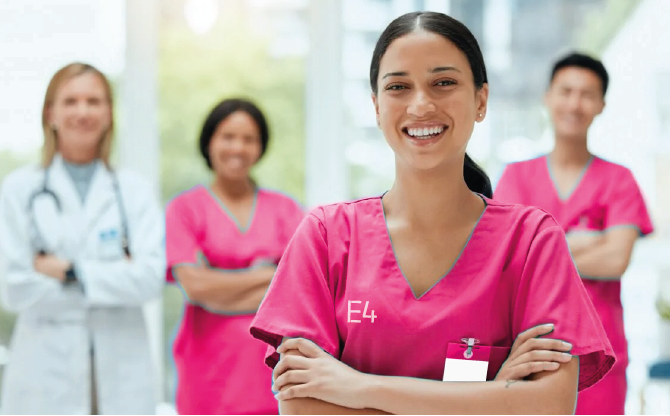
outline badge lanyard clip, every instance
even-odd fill
[[[468,359],[472,358],[473,354],[473,349],[475,345],[479,343],[479,340],[478,340],[474,338],[462,338],[462,342],[466,343],[467,347],[467,348],[463,355],[466,359]]]

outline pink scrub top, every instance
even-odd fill
[[[619,227],[631,227],[637,229],[642,236],[649,234],[654,230],[640,189],[629,169],[594,156],[586,166],[580,180],[568,195],[559,195],[549,167],[547,155],[530,160],[511,164],[506,167],[495,190],[494,200],[539,207],[552,214],[566,233],[577,232],[602,232]],[[594,388],[580,395],[576,414],[623,414],[626,394],[626,368],[628,364],[627,342],[624,331],[623,309],[620,297],[621,287],[620,276],[612,276],[613,280],[594,280],[582,275],[584,285],[602,322],[617,357],[617,364],[605,380]]]
[[[366,373],[442,380],[446,354],[450,345],[461,344],[463,338],[476,338],[481,346],[491,346],[487,380],[493,379],[507,357],[516,338],[522,332],[540,324],[555,323],[554,337],[573,343],[572,354],[580,356],[579,391],[599,381],[615,363],[615,357],[571,259],[563,231],[549,215],[539,209],[501,203],[484,198],[487,206],[461,254],[449,272],[421,296],[416,297],[398,265],[387,229],[381,196],[356,201],[325,206],[313,210],[301,224],[290,244],[251,326],[251,335],[269,344],[266,363],[273,368],[279,358],[276,349],[284,337],[302,337],[314,342],[327,352],[353,368]]]
[[[270,370],[262,362],[266,349],[250,336],[248,329],[256,311],[234,314],[210,311],[187,300],[173,347],[173,353],[177,374],[176,408],[180,414],[278,414],[277,402],[271,392],[272,376]],[[242,271],[257,262],[278,262],[294,232],[304,215],[302,207],[292,199],[280,193],[263,189],[257,190],[250,226],[243,230],[222,203],[207,187],[197,186],[171,200],[166,210],[167,281],[175,284],[173,266],[197,263],[202,258],[213,268],[229,271]]]

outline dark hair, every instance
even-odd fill
[[[218,125],[232,114],[238,111],[242,111],[248,114],[253,118],[259,129],[261,142],[261,152],[260,157],[263,156],[267,148],[269,140],[269,128],[265,117],[260,109],[253,102],[243,99],[236,98],[225,100],[216,105],[211,111],[207,117],[202,128],[199,140],[200,151],[210,169],[212,168],[211,160],[209,154],[209,145]]]
[[[589,70],[595,73],[601,79],[602,94],[604,98],[607,91],[609,82],[609,76],[607,71],[602,62],[590,56],[583,54],[574,52],[557,61],[554,65],[551,74],[550,83],[553,82],[558,71],[568,67],[576,67]]]
[[[476,88],[478,89],[488,82],[486,68],[481,50],[476,39],[469,29],[459,21],[442,13],[432,12],[413,12],[401,16],[392,21],[383,32],[378,40],[374,50],[370,70],[370,84],[374,94],[378,94],[378,83],[380,64],[381,60],[389,46],[393,41],[414,31],[421,30],[440,35],[451,42],[466,55],[472,71]],[[464,179],[469,189],[492,199],[492,188],[489,177],[466,153],[464,164]]]

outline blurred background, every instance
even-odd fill
[[[605,111],[590,131],[590,150],[602,157],[631,168],[642,188],[657,230],[652,237],[639,242],[622,288],[630,349],[628,413],[639,413],[640,391],[647,391],[648,413],[670,413],[670,386],[647,386],[649,364],[670,355],[670,313],[660,298],[670,302],[670,44],[666,19],[670,14],[669,0],[0,0],[0,178],[22,164],[37,161],[42,141],[40,111],[47,82],[56,70],[71,61],[84,61],[99,67],[114,82],[117,116],[116,163],[138,170],[152,180],[163,203],[193,185],[209,182],[210,176],[197,150],[197,138],[205,115],[222,97],[243,96],[258,102],[269,118],[272,138],[268,153],[254,173],[260,185],[291,193],[307,206],[382,193],[392,184],[394,157],[376,126],[368,79],[369,64],[376,39],[392,18],[412,10],[444,11],[465,23],[481,43],[489,72],[491,96],[486,121],[477,126],[468,151],[496,181],[506,163],[536,156],[551,150],[552,136],[542,102],[553,60],[574,48],[602,58],[612,78]],[[168,286],[162,302],[147,306],[161,395],[160,413],[170,413],[176,379],[169,345],[182,311],[182,294]],[[0,315],[0,346],[9,343],[14,317],[2,311]],[[0,347],[0,372],[4,354]]]

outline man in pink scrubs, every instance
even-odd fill
[[[264,153],[269,139],[265,118],[256,106],[246,100],[225,100],[212,110],[204,124],[200,140],[201,151],[208,166],[214,170],[215,178],[211,186],[197,186],[172,199],[166,210],[167,281],[171,283],[178,283],[185,293],[187,301],[173,346],[174,360],[178,376],[176,407],[179,414],[277,414],[277,403],[271,392],[271,372],[262,362],[266,350],[248,332],[249,325],[274,273],[276,266],[295,230],[304,216],[301,206],[289,197],[274,191],[258,188],[249,176],[250,169]]]
[[[611,368],[616,359],[573,263],[561,228],[551,216],[537,208],[493,201],[488,177],[464,152],[476,123],[483,121],[487,110],[488,82],[482,54],[472,33],[458,21],[438,12],[413,12],[397,18],[381,33],[371,62],[370,81],[378,123],[395,156],[396,178],[392,188],[384,195],[315,208],[301,224],[290,243],[250,329],[253,336],[269,344],[266,363],[275,369],[273,376],[282,414],[482,414],[573,413],[577,393],[596,384]],[[548,371],[540,362],[538,372],[518,382],[497,376],[519,334],[543,324],[555,324],[551,337],[572,345],[571,356]],[[537,357],[551,357],[552,351],[535,351]]]
[[[624,331],[622,306],[620,296],[622,276],[627,268],[636,239],[654,231],[640,190],[632,174],[627,168],[592,155],[587,148],[587,132],[595,117],[602,112],[605,104],[604,99],[608,84],[608,74],[601,62],[581,54],[570,54],[556,63],[552,72],[550,85],[545,98],[554,125],[555,147],[549,155],[507,166],[495,190],[495,200],[540,207],[551,214],[566,232],[570,249],[584,284],[601,319],[617,357],[617,364],[604,380],[578,397],[577,414],[623,414],[627,389],[626,370],[628,362],[627,343]]]

